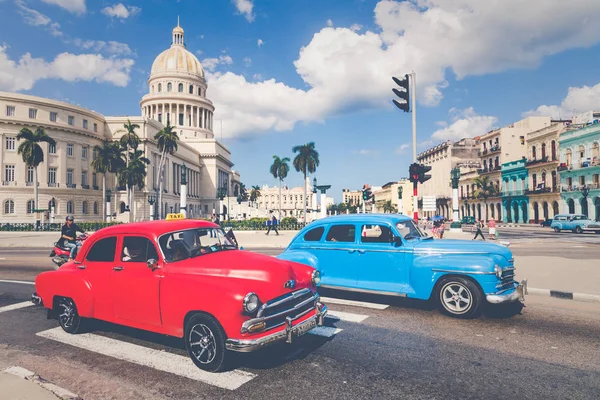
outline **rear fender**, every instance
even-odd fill
[[[54,271],[43,272],[36,277],[35,286],[35,290],[41,298],[46,308],[53,308],[54,304],[56,298],[61,297],[71,298],[77,306],[78,312],[82,317],[92,318],[93,314],[93,307],[94,303],[90,284],[73,271],[62,269]]]

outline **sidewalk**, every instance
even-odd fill
[[[13,400],[81,400],[81,398],[70,392],[46,381],[32,372],[20,367],[10,367],[0,372],[0,389],[2,398]]]

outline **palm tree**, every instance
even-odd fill
[[[156,178],[156,185],[159,189],[159,197],[157,200],[157,204],[162,205],[162,199],[164,180],[163,170],[165,166],[166,158],[167,153],[172,155],[178,150],[178,135],[173,126],[171,126],[167,121],[167,125],[160,131],[154,137],[157,142],[158,149],[161,151],[161,157],[158,170],[158,175]]]
[[[392,204],[391,200],[387,200],[383,205],[383,212],[386,213],[396,213],[397,211],[396,205]]]
[[[119,185],[125,185],[131,189],[132,199],[134,197],[135,185],[141,190],[145,187],[146,165],[150,164],[150,160],[144,156],[144,151],[135,149],[130,155],[129,163],[119,174]],[[135,207],[133,207],[133,202],[130,210],[130,221],[134,218],[134,213]]]
[[[260,188],[261,187],[257,185],[253,185],[250,192],[250,202],[256,203],[258,199],[261,195]]]
[[[140,126],[136,124],[132,124],[129,118],[124,125],[125,130],[119,130],[114,133],[125,133],[119,140],[121,147],[125,150],[126,154],[126,169],[129,165],[130,153],[130,149],[136,150],[140,143],[140,139],[135,132],[135,130],[140,128]],[[130,211],[133,207],[131,195],[129,188],[129,185],[126,185],[126,189],[128,201],[130,206]],[[130,212],[130,221],[131,219],[131,210]]]
[[[306,179],[308,173],[314,173],[319,165],[319,155],[315,148],[315,143],[313,142],[306,143],[308,144],[295,146],[292,148],[293,153],[298,153],[292,162],[297,172],[302,172],[304,177],[303,185],[304,187],[304,224],[306,224],[307,204],[307,194]]]
[[[22,155],[22,159],[27,166],[33,167],[34,171],[34,183],[34,208],[38,210],[38,186],[37,167],[44,161],[44,153],[39,143],[44,142],[48,143],[52,145],[57,145],[54,139],[47,135],[43,128],[39,127],[34,132],[27,128],[22,128],[16,137],[19,142],[22,138],[25,141],[18,146],[18,154]]]
[[[484,200],[484,202],[486,213],[486,221],[488,216],[488,207],[487,202],[488,198],[495,196],[498,192],[497,188],[495,187],[493,183],[487,175],[482,177],[478,177],[474,178],[473,182],[477,187],[474,193],[475,198],[482,199]]]
[[[94,157],[91,164],[92,167],[95,172],[103,174],[103,193],[102,197],[103,211],[103,218],[107,215],[106,204],[105,200],[106,196],[106,173],[116,173],[124,166],[120,144],[115,142],[104,141],[102,146],[96,145],[94,147]]]
[[[282,159],[275,155],[273,157],[273,163],[270,168],[270,172],[279,182],[279,221],[281,218],[281,185],[282,181],[286,178],[289,172],[289,167],[288,163],[291,159],[286,157]]]
[[[244,183],[240,183],[238,191],[238,195],[243,203],[243,201],[248,201],[248,193]]]

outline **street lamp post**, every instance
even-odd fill
[[[153,215],[153,207],[152,207],[155,203],[156,199],[154,195],[150,194],[148,196],[148,202],[150,206],[150,219],[153,220],[155,219],[155,215]]]
[[[403,196],[402,198],[403,192],[403,188],[402,186],[398,186],[398,200],[399,198],[398,207],[398,212],[399,214],[403,214]]]
[[[461,231],[461,224],[459,220],[459,215],[458,192],[458,188],[460,176],[461,175],[459,167],[454,167],[451,171],[452,197],[453,221],[450,227],[452,232],[453,230],[457,231]]]
[[[54,197],[53,197],[50,202],[50,222],[53,223],[55,222],[55,210],[56,202]]]
[[[316,176],[313,180],[313,193],[317,193],[316,192],[318,189],[321,193],[321,210],[320,217],[324,219],[327,215],[326,196],[326,190],[330,189],[332,185],[317,185],[317,181]]]
[[[106,204],[106,214],[105,219],[106,217],[106,222],[110,222],[111,220],[111,201],[112,193],[111,189],[107,189],[106,192],[106,196],[105,200]]]
[[[181,181],[180,183],[181,187],[180,192],[180,213],[187,217],[187,168],[184,162],[181,167]]]
[[[583,197],[582,201],[582,205],[583,205],[585,201],[585,210],[582,209],[582,214],[586,215],[587,218],[589,213],[588,210],[587,197],[588,197],[590,189],[586,186],[588,185],[584,185],[580,188]]]
[[[160,197],[159,196],[159,187],[155,188],[155,195],[154,200],[155,198],[155,204],[156,204],[153,211],[153,220],[158,220],[159,218],[159,210],[160,206],[159,201]]]

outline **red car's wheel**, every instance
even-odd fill
[[[80,332],[82,327],[82,318],[79,316],[76,305],[72,299],[64,297],[60,297],[55,300],[54,312],[58,319],[60,325],[64,331],[71,334],[75,334]]]
[[[185,335],[184,339],[188,353],[195,365],[201,369],[212,372],[218,372],[223,370],[226,366],[227,352],[225,344],[226,336],[221,326],[215,318],[206,314],[195,314],[187,322],[185,328]]]

